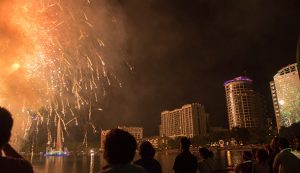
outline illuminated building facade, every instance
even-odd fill
[[[286,127],[290,126],[292,124],[300,121],[300,82],[297,67],[297,63],[295,63],[285,67],[278,71],[278,73],[272,78],[275,80],[270,83],[273,100],[273,102],[276,118],[277,125],[278,131],[282,126]]]
[[[199,135],[205,136],[208,132],[208,115],[205,111],[204,106],[198,103],[191,103],[193,104],[189,104],[185,105],[178,109],[176,109],[172,111],[165,111],[161,112],[161,116],[160,135],[162,137],[169,137],[173,138],[182,136],[191,137],[189,138]]]
[[[155,136],[153,136],[151,137],[144,138],[141,140],[146,141],[147,141],[151,143],[155,149],[162,148],[160,149],[165,148],[167,147],[169,138],[165,137]]]
[[[228,117],[230,131],[234,127],[253,128],[257,127],[259,122],[263,119],[266,110],[264,102],[262,97],[253,90],[253,81],[247,77],[241,76],[225,82],[224,85],[225,87]]]
[[[143,128],[141,127],[132,127],[122,126],[118,126],[118,129],[120,129],[128,132],[129,133],[133,136],[134,136],[138,143],[139,142],[142,140],[143,136]],[[111,130],[101,130],[100,143],[100,149],[102,150],[104,149],[105,139],[107,135]]]
[[[273,104],[275,115],[277,127],[277,129],[279,129],[278,127],[282,126],[281,125],[280,113],[278,100],[277,95],[275,84],[275,82],[273,81],[271,81],[270,84],[271,93],[273,102]]]
[[[122,126],[118,126],[118,129],[121,129],[128,132],[129,133],[133,136],[134,136],[137,141],[140,141],[143,137],[143,128],[141,127],[132,127]]]

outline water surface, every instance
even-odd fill
[[[35,156],[30,159],[33,165],[35,173],[96,173],[100,172],[102,167],[106,165],[106,162],[103,157],[103,154],[98,154],[94,155],[75,156],[63,157],[53,157]],[[241,151],[227,151],[221,150],[223,151],[214,151],[214,158],[216,166],[216,169],[224,169],[230,166],[236,166],[241,160]],[[163,173],[172,173],[172,168],[175,158],[178,153],[157,152],[155,158],[162,164]],[[138,154],[135,159],[135,160],[139,158]],[[197,153],[194,154],[197,155]]]

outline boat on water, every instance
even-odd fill
[[[51,150],[53,151],[49,151],[44,154],[44,156],[69,156],[70,155],[68,151],[63,151]]]
[[[52,142],[48,142],[48,146],[46,150],[46,154],[45,152],[44,156],[69,156],[70,154],[68,150],[66,149],[68,148],[63,148],[63,135],[61,127],[61,120],[59,119],[58,121],[57,130],[56,143],[55,142],[53,143],[57,145],[54,146],[54,148],[50,147],[50,143]],[[51,141],[50,139],[49,141]]]

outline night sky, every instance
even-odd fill
[[[210,116],[212,126],[228,127],[226,105],[225,100],[224,81],[246,74],[254,80],[254,85],[257,91],[266,96],[270,109],[273,110],[269,86],[269,82],[279,69],[296,61],[296,49],[298,37],[300,33],[300,0],[244,0],[240,1],[228,0],[224,1],[216,0],[121,0],[119,1],[111,1],[109,5],[113,14],[116,14],[116,19],[122,21],[124,37],[118,54],[124,62],[119,63],[116,74],[122,83],[122,88],[115,85],[109,86],[107,95],[102,102],[103,111],[95,111],[95,118],[99,128],[109,129],[121,125],[144,127],[145,135],[158,135],[158,127],[160,123],[160,112],[164,110],[172,110],[188,103],[198,102],[204,105]],[[269,115],[275,114],[270,110]]]

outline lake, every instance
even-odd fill
[[[27,158],[32,162],[32,164],[36,173],[95,173],[100,172],[101,168],[107,164],[103,157],[103,154],[97,154],[95,155],[76,156],[62,157],[53,157],[35,156],[31,158]],[[214,158],[217,169],[223,169],[229,166],[236,166],[241,160],[241,151],[229,151],[222,150],[218,151],[214,151]],[[163,173],[172,173],[172,168],[175,158],[178,153],[157,152],[155,158],[162,164]],[[135,159],[135,160],[139,158],[138,154]],[[193,153],[197,156],[199,154]]]

